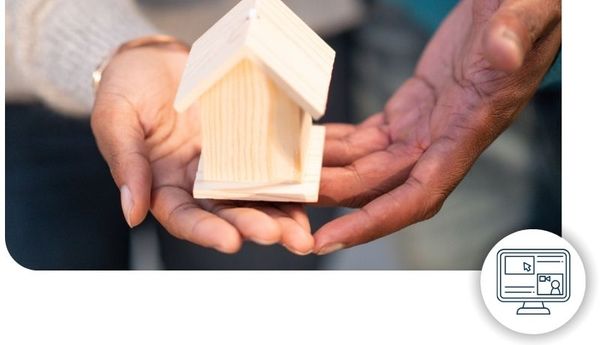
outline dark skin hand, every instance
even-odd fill
[[[440,210],[444,201],[466,174],[480,154],[511,124],[515,117],[533,95],[558,52],[561,42],[561,5],[559,0],[465,0],[460,3],[446,19],[427,46],[412,77],[403,84],[379,114],[375,114],[359,125],[336,124],[328,125],[319,204],[355,207],[359,210],[329,222],[315,233],[315,253],[324,254],[371,241],[433,216]]]
[[[141,223],[150,209],[161,224],[174,236],[227,253],[237,252],[245,239],[264,244],[280,243],[296,254],[326,254],[335,250],[371,241],[434,215],[480,154],[512,121],[518,112],[532,96],[560,46],[560,1],[528,0],[465,0],[459,4],[439,29],[424,53],[413,77],[404,84],[390,100],[382,113],[373,116],[360,125],[328,125],[321,191],[321,204],[361,207],[359,211],[332,221],[317,232],[313,241],[306,215],[301,205],[290,204],[195,201],[191,193],[198,157],[201,153],[198,111],[193,107],[184,114],[175,114],[171,104],[188,54],[168,47],[133,48],[120,53],[111,60],[103,75],[92,116],[92,128],[100,149],[121,192],[121,201],[127,222],[132,227]]]

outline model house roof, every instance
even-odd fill
[[[330,47],[280,0],[243,0],[231,10],[194,43],[179,88],[175,102],[175,109],[179,112],[183,112],[204,93],[242,60],[247,58],[260,65],[273,81],[277,85],[294,101],[314,118],[318,119],[324,114],[335,54],[334,50]]]

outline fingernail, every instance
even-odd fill
[[[250,241],[257,243],[257,244],[266,246],[271,245],[277,242],[275,241],[268,241],[263,239],[255,238],[249,238]]]
[[[282,244],[287,250],[297,255],[301,256],[305,256],[310,254],[313,252],[312,248],[307,251],[303,252],[290,247],[284,244]]]
[[[335,244],[330,244],[325,246],[315,254],[320,255],[327,255],[342,249],[344,248],[344,245],[340,243],[333,243]]]
[[[226,247],[227,246],[221,245],[215,245],[217,246],[212,247],[216,250],[224,254],[230,253],[229,252]]]
[[[133,209],[133,198],[131,192],[128,187],[125,185],[120,188],[120,190],[122,210],[126,221],[130,228],[132,228],[131,219],[130,221],[131,216],[131,213]]]
[[[507,42],[515,47],[520,51],[522,50],[521,44],[522,44],[519,38],[515,32],[507,28],[504,28],[501,33],[502,38]]]

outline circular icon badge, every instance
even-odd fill
[[[509,235],[496,244],[487,256],[481,271],[481,292],[487,308],[497,321],[513,331],[528,334],[543,334],[559,328],[571,319],[578,309],[584,297],[586,281],[583,264],[577,252],[565,239],[547,231],[539,230],[522,230]]]

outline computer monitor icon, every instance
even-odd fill
[[[570,296],[570,253],[565,249],[503,249],[497,252],[497,298],[502,302],[519,302],[524,304],[516,310],[518,315],[549,315],[550,311],[543,303],[548,302],[566,302]]]

